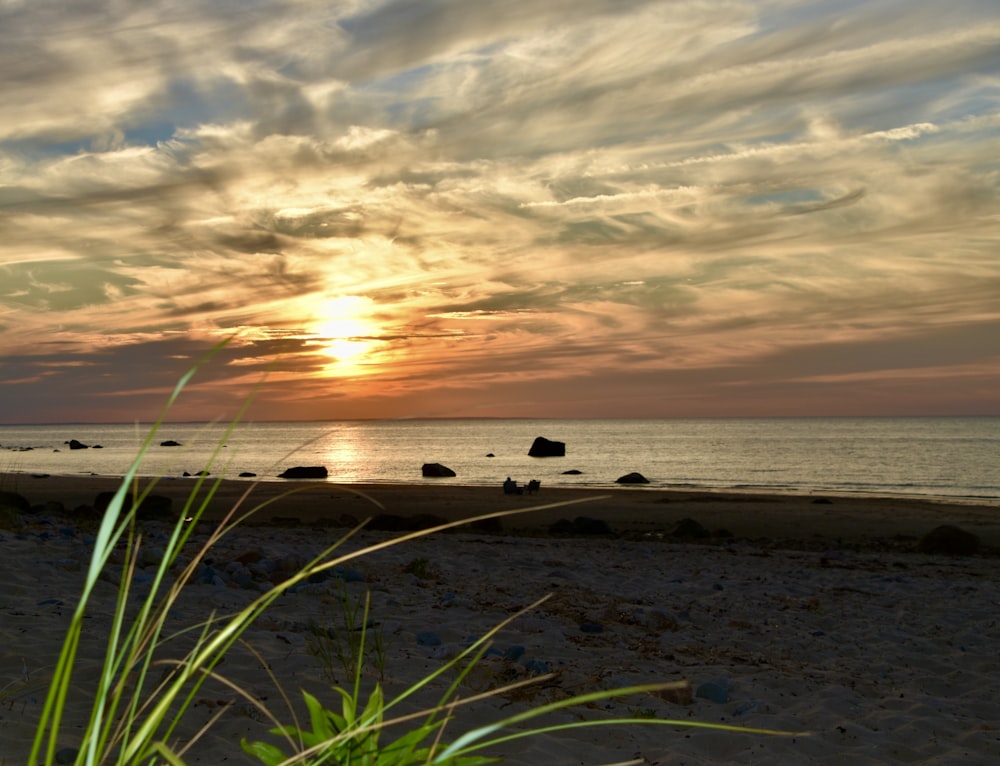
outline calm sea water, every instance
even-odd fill
[[[141,475],[178,475],[208,468],[213,474],[234,477],[245,470],[269,478],[294,465],[325,465],[332,481],[407,483],[435,482],[468,485],[499,485],[507,475],[523,482],[537,478],[545,485],[608,487],[624,474],[637,470],[650,480],[650,488],[686,488],[961,498],[1000,501],[1000,417],[974,418],[841,418],[602,420],[452,420],[243,424],[226,440],[220,426],[172,423],[163,427],[140,471]],[[0,470],[36,473],[120,475],[128,468],[149,427],[141,425],[49,425],[41,426],[0,426]],[[531,458],[526,455],[536,435],[567,443],[565,458]],[[420,466],[429,462],[440,462],[458,473],[454,479],[423,479]],[[63,443],[71,439],[103,448],[72,451]],[[159,442],[170,439],[183,443],[181,447],[160,447]],[[224,441],[213,466],[212,452]]]

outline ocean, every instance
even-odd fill
[[[1000,417],[889,418],[810,418],[609,420],[465,419],[240,424],[227,439],[220,425],[173,423],[161,426],[139,474],[173,476],[205,470],[234,479],[243,471],[268,479],[295,465],[324,465],[331,481],[345,483],[424,483],[499,486],[508,475],[521,483],[535,478],[545,486],[613,487],[621,475],[639,471],[654,488],[925,497],[1000,502]],[[0,472],[122,475],[133,461],[149,425],[74,425],[0,426]],[[566,443],[566,457],[533,459],[527,453],[536,435]],[[421,465],[438,462],[457,472],[455,478],[422,478]],[[91,447],[72,451],[66,444],[73,438]],[[158,446],[167,439],[181,442],[179,447]]]

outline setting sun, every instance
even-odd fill
[[[342,296],[334,299],[324,300],[320,305],[312,331],[323,348],[323,353],[333,358],[336,363],[330,370],[335,371],[348,366],[353,375],[357,373],[357,367],[365,357],[378,343],[374,336],[378,333],[377,327],[367,316],[373,304],[370,299],[357,296]]]

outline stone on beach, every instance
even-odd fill
[[[917,552],[931,554],[962,555],[972,555],[978,552],[980,544],[979,538],[974,534],[953,525],[941,525],[921,537],[916,546]]]
[[[142,497],[136,512],[137,518],[150,520],[155,519],[168,520],[172,518],[171,508],[172,504],[171,498],[165,496],[152,494]],[[108,508],[116,493],[109,491],[99,493],[96,497],[94,503],[94,511],[98,514],[103,514]],[[132,502],[130,496],[126,495],[123,504],[123,511],[129,510]]]
[[[683,518],[676,523],[670,534],[673,537],[691,539],[703,539],[711,536],[710,532],[701,524],[695,520],[690,518]]]
[[[590,536],[597,535],[614,536],[614,531],[607,521],[585,516],[579,516],[571,521],[567,519],[561,519],[549,526],[548,530],[550,534],[565,535],[575,535]]]

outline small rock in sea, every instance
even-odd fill
[[[238,474],[239,478],[250,478],[258,476],[256,475],[258,474],[252,472],[246,471],[245,471]]]
[[[90,445],[87,445],[75,439],[70,440],[63,443],[69,445],[71,450],[75,450],[88,449]]]
[[[646,484],[650,483],[649,480],[640,473],[636,472],[632,472],[620,477],[616,481],[616,483],[623,484]]]
[[[583,471],[576,469],[572,469],[562,472],[562,475],[582,475]]]
[[[494,458],[496,454],[492,453],[487,453],[485,457],[490,458]]]
[[[416,639],[418,645],[431,647],[440,646],[442,642],[441,638],[433,631],[427,630],[417,634]]]
[[[928,554],[963,555],[971,555],[978,552],[980,541],[976,535],[953,525],[942,525],[925,534],[917,543],[916,548],[917,552]]]
[[[279,478],[294,479],[324,479],[329,475],[325,466],[295,466],[287,469],[279,475]]]
[[[177,447],[182,446],[180,442],[173,440],[165,440],[160,443],[160,447]]]

